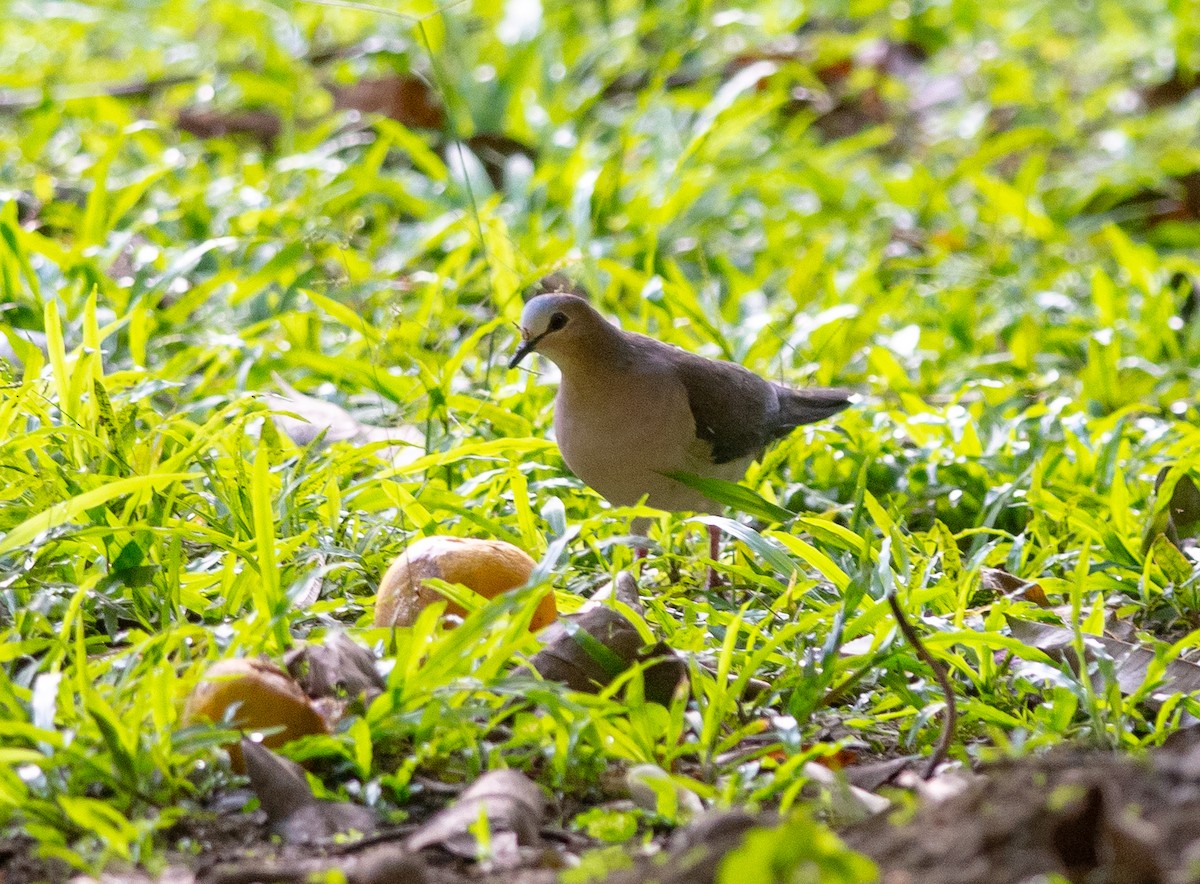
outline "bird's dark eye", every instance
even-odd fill
[[[548,326],[548,331],[552,332],[562,329],[568,322],[568,318],[566,314],[562,312],[555,312],[551,317]]]

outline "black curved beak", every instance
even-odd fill
[[[523,341],[521,343],[509,361],[508,366],[509,370],[515,368],[528,354],[534,350],[541,339],[540,336]]]

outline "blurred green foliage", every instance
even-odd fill
[[[978,4],[964,0],[663,4],[409,3],[400,12],[367,4],[223,0],[4,1],[0,45],[0,325],[5,373],[0,409],[0,819],[35,836],[43,852],[86,870],[118,860],[160,866],[174,826],[226,780],[202,732],[179,730],[178,703],[214,658],[269,652],[343,626],[389,661],[389,691],[359,721],[301,747],[332,790],[401,814],[419,773],[458,781],[504,763],[535,771],[546,788],[586,799],[613,762],[664,764],[713,805],[794,803],[807,759],[843,741],[866,751],[928,749],[941,700],[925,668],[897,638],[882,594],[895,590],[954,674],[964,714],[955,752],[965,760],[1077,738],[1127,748],[1162,740],[1193,702],[1180,696],[1153,708],[1104,687],[1112,661],[1095,660],[1089,678],[1010,637],[1006,617],[1045,618],[1021,598],[983,598],[978,573],[986,565],[1038,580],[1054,602],[1071,605],[1078,637],[1120,617],[1168,661],[1195,653],[1196,550],[1151,542],[1178,477],[1199,474],[1200,292],[1200,12],[1195,1]],[[427,620],[396,636],[369,627],[375,582],[409,537],[433,532],[504,537],[543,557],[564,610],[632,559],[625,520],[570,476],[547,437],[554,384],[503,368],[524,289],[563,269],[625,327],[795,383],[846,383],[863,393],[859,406],[774,448],[745,480],[760,498],[804,515],[786,526],[744,521],[719,565],[734,591],[706,594],[697,524],[663,515],[640,573],[650,627],[690,660],[693,692],[668,710],[617,689],[599,698],[505,680],[512,657],[531,652],[529,594],[487,605],[454,632]],[[296,445],[264,419],[275,376],[372,424],[416,426],[426,443],[415,463],[380,445]],[[374,81],[400,119],[353,109],[355,85]],[[763,695],[746,695],[751,676],[771,682]]]

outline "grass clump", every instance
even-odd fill
[[[654,763],[709,804],[792,806],[806,780],[803,762],[848,745],[863,755],[930,751],[943,701],[929,670],[898,637],[884,596],[895,593],[955,682],[962,717],[953,756],[963,761],[1077,740],[1127,749],[1160,743],[1196,705],[1185,692],[1146,703],[1169,663],[1193,657],[1197,623],[1195,524],[1184,482],[1200,475],[1194,392],[1200,379],[1197,34],[1186,4],[777,4],[751,11],[706,4],[411,7],[402,15],[364,5],[112,2],[10,7],[0,39],[0,316],[5,377],[0,409],[0,822],[35,839],[40,853],[87,871],[120,861],[157,868],[227,775],[213,764],[213,734],[180,727],[181,700],[214,659],[283,652],[342,628],[387,660],[388,691],[332,734],[299,744],[327,787],[400,818],[429,777],[458,783],[505,764],[527,769],[593,826],[606,770]],[[734,538],[718,566],[733,591],[707,593],[697,522],[659,516],[651,556],[635,567],[624,518],[569,475],[548,435],[553,385],[504,367],[524,289],[564,269],[625,327],[795,383],[842,383],[862,391],[860,405],[773,448],[743,483],[768,505],[728,526]],[[565,611],[622,567],[638,569],[648,628],[689,660],[691,691],[665,708],[619,687],[596,696],[508,680],[512,661],[537,650],[524,628],[537,597],[527,592],[483,607],[450,632],[429,616],[398,634],[370,627],[377,579],[410,539],[433,533],[497,537],[538,558]],[[1155,658],[1139,691],[1123,691],[1112,657],[1090,651],[1082,668],[1013,636],[1011,620],[1050,620],[1032,600],[984,591],[985,567],[1038,582],[1080,649],[1114,624]],[[416,453],[381,442],[292,441],[269,416],[278,378],[365,423],[419,430]],[[390,106],[348,90],[381,82]]]

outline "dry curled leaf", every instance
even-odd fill
[[[297,764],[274,753],[255,741],[243,739],[240,746],[251,785],[258,797],[272,832],[281,836],[286,843],[299,844],[323,841],[340,834],[351,833],[370,834],[378,828],[378,821],[374,813],[366,808],[352,803],[321,800],[314,796],[303,769]]]
[[[386,689],[386,683],[375,667],[375,656],[340,632],[327,637],[322,645],[306,644],[287,652],[284,659],[287,669],[309,697],[359,701],[367,704]]]
[[[1086,635],[1085,640],[1085,655],[1090,661],[1100,653],[1112,659],[1116,683],[1123,694],[1130,695],[1142,689],[1156,656],[1151,648],[1105,636]],[[1008,623],[1013,637],[1025,644],[1037,649],[1054,659],[1068,662],[1074,670],[1079,671],[1079,662],[1074,651],[1074,631],[1065,627],[1007,617]],[[1152,705],[1160,703],[1171,694],[1200,692],[1200,665],[1177,658],[1166,663],[1162,682],[1147,700]],[[1102,691],[1101,674],[1096,672],[1097,689]]]
[[[425,439],[422,433],[412,426],[380,427],[360,422],[339,405],[300,393],[276,375],[274,379],[283,394],[265,393],[263,399],[271,410],[274,422],[296,445],[307,446],[323,435],[324,443],[343,442],[361,446],[384,442],[394,443],[378,450],[375,455],[393,465],[400,465],[413,461],[424,454]]]
[[[687,676],[685,663],[663,641],[647,646],[633,624],[617,611],[606,607],[597,607],[567,617],[542,633],[543,648],[531,657],[529,665],[545,679],[561,682],[574,690],[596,693],[634,664],[647,664],[643,676],[646,700],[667,705]]]
[[[458,801],[436,815],[423,825],[405,841],[406,848],[414,851],[436,846],[463,858],[474,859],[479,857],[480,844],[476,834],[482,817],[486,817],[493,858],[500,854],[512,856],[518,846],[537,845],[546,810],[546,800],[538,786],[517,770],[496,770],[484,774],[463,792]]]
[[[980,570],[983,590],[1016,600],[1026,600],[1042,607],[1050,607],[1051,603],[1039,583],[1018,577],[1002,569],[992,568],[984,568]]]

